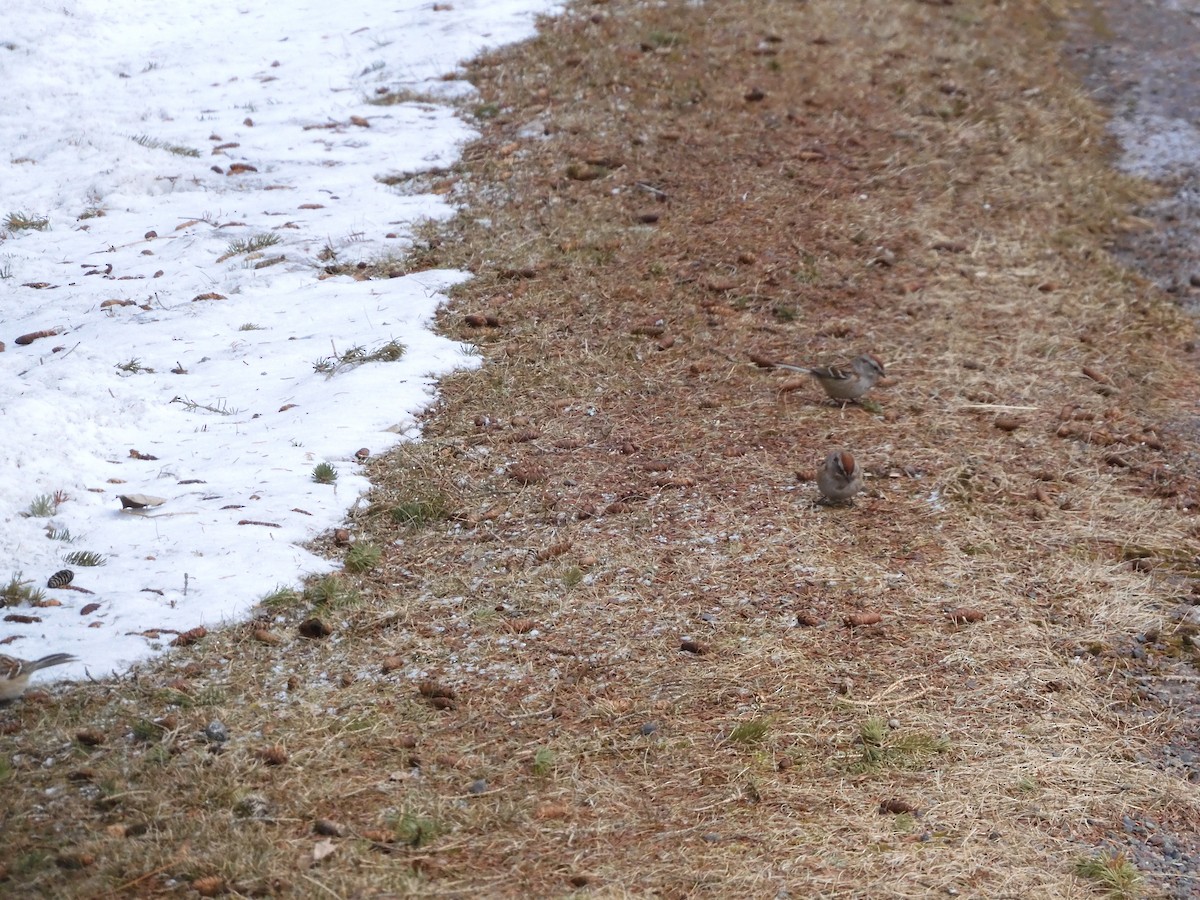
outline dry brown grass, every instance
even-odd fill
[[[1197,786],[1155,764],[1156,748],[1182,725],[1169,711],[1140,708],[1130,679],[1137,635],[1174,634],[1174,598],[1195,577],[1195,462],[1175,427],[1200,385],[1182,350],[1194,327],[1104,253],[1139,189],[1105,169],[1101,120],[1055,64],[1053,5],[862,2],[851,16],[837,0],[647,4],[615,0],[579,5],[527,45],[498,52],[470,67],[488,115],[454,182],[464,214],[427,237],[407,266],[461,266],[480,273],[442,314],[443,329],[481,346],[485,368],[447,378],[424,440],[373,464],[372,504],[353,522],[357,538],[385,549],[378,568],[344,580],[359,596],[313,609],[310,600],[217,634],[117,683],[80,687],[5,714],[5,823],[0,886],[16,896],[94,896],[202,891],[279,896],[759,896],[1087,896],[1093,887],[1078,861],[1120,847],[1121,815],[1150,815],[1180,836],[1200,824]],[[881,355],[893,376],[872,410],[832,408],[748,362],[752,352],[820,362],[866,349]],[[853,509],[815,508],[807,475],[833,445],[851,447],[874,477]],[[296,637],[296,624],[316,612],[334,629],[323,641]],[[198,734],[215,718],[231,732],[219,747]],[[847,627],[847,615],[880,612],[879,625]]]

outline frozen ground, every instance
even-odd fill
[[[467,87],[441,77],[480,49],[529,36],[537,13],[553,11],[549,0],[359,1],[279,0],[271,4],[163,2],[132,7],[121,0],[4,0],[0,16],[0,317],[0,588],[12,581],[43,592],[45,604],[8,606],[0,623],[0,652],[29,658],[65,650],[81,660],[37,677],[104,675],[166,646],[177,632],[239,618],[268,592],[331,566],[298,545],[337,524],[367,488],[354,455],[363,447],[376,454],[415,434],[415,414],[429,402],[436,375],[474,362],[467,349],[432,334],[426,327],[446,288],[466,273],[431,272],[383,281],[321,276],[331,255],[341,264],[405,251],[413,223],[451,213],[437,195],[403,195],[376,178],[449,164],[471,131],[446,108],[426,103],[369,104],[384,91],[444,95]],[[405,347],[400,360],[338,365],[348,352],[389,350],[394,342]],[[166,501],[139,511],[122,511],[121,495],[144,495]],[[324,462],[338,472],[333,485],[315,483],[312,470]],[[63,568],[75,573],[67,588],[48,588],[48,578]],[[99,567],[66,561],[80,551],[104,560]]]

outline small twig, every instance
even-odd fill
[[[882,703],[885,697],[900,686],[909,681],[926,678],[925,674],[906,676],[896,681],[870,699],[864,700],[854,700],[843,697],[841,701],[853,705],[866,707]],[[890,703],[905,703],[919,698],[928,692],[929,688],[923,688],[915,693],[888,701]]]
[[[511,713],[507,714],[507,719],[519,719],[539,717],[552,714],[555,707],[553,704],[544,710],[534,712],[522,713]]]
[[[119,896],[129,888],[157,875],[169,869],[174,866],[186,856],[186,851],[178,854],[165,864],[138,877],[114,888],[109,892],[109,896]]]
[[[1040,410],[1040,407],[999,404],[967,404],[958,408],[958,411],[1022,411],[1035,412]]]
[[[176,396],[169,402],[174,403],[180,403],[189,411],[200,409],[227,416],[239,414],[243,410],[237,409],[231,409],[224,406],[223,402],[219,405],[214,405],[199,403],[182,396]]]
[[[300,877],[316,886],[333,897],[343,900],[343,895],[339,894],[327,886],[321,883],[304,873],[298,873]]]
[[[78,342],[68,350],[61,353],[51,354],[49,358],[52,360],[61,359],[67,356],[77,348],[81,342]],[[30,367],[18,373],[18,377],[22,377],[34,368]],[[37,365],[43,365],[48,357],[43,356],[38,359]]]
[[[642,181],[635,182],[637,187],[662,199],[666,199],[668,195],[665,191],[650,184]]]

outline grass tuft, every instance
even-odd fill
[[[447,831],[448,827],[443,823],[431,817],[418,814],[413,812],[406,811],[396,815],[391,824],[392,829],[397,840],[414,848],[419,848],[428,844]]]
[[[53,495],[43,494],[37,496],[31,501],[24,514],[26,517],[41,518],[46,518],[54,516],[57,511],[58,506]]]
[[[12,232],[29,230],[44,231],[49,227],[49,218],[34,215],[23,212],[15,211],[8,214],[3,222],[7,229]]]
[[[556,757],[554,751],[546,747],[541,747],[535,752],[531,767],[533,774],[539,777],[547,777],[553,774],[555,765]]]
[[[154,369],[141,364],[140,360],[136,358],[132,358],[124,363],[114,365],[118,370],[127,374],[154,373]]]
[[[37,606],[46,600],[45,592],[39,588],[32,587],[32,580],[24,579],[21,572],[16,572],[0,590],[0,607],[9,607],[27,604]]]
[[[378,106],[389,106],[410,103],[433,103],[437,102],[427,94],[423,94],[405,89],[390,89],[374,95],[366,99],[367,104]]]
[[[391,508],[389,514],[393,522],[406,528],[419,529],[447,518],[449,509],[447,499],[439,494],[425,497],[415,498],[401,502]]]
[[[329,574],[309,582],[304,588],[303,599],[312,606],[326,608],[338,608],[357,604],[360,600],[360,593],[346,579],[336,574]]]
[[[338,476],[337,470],[330,464],[323,462],[316,465],[312,472],[312,479],[315,483],[328,485],[336,483]]]
[[[74,565],[82,567],[98,567],[106,565],[107,559],[104,555],[91,551],[84,551],[75,551],[65,554],[62,558],[65,563],[69,565]]]
[[[354,346],[346,350],[322,358],[313,364],[314,371],[331,377],[339,372],[361,365],[374,362],[393,362],[402,358],[406,351],[405,346],[397,341],[393,340],[384,343],[375,349],[368,351],[364,346]]]
[[[379,563],[382,557],[382,550],[378,545],[370,542],[359,542],[349,548],[346,554],[344,564],[347,571],[353,573],[365,573],[375,568]]]
[[[172,143],[153,138],[146,135],[138,135],[131,137],[132,141],[146,148],[163,150],[177,156],[193,158],[198,158],[202,155],[198,149]]]
[[[766,737],[770,728],[770,720],[766,718],[756,718],[739,724],[733,728],[729,735],[728,740],[733,743],[746,744],[754,744],[763,741]]]
[[[283,239],[277,234],[268,232],[230,240],[226,247],[226,252],[222,255],[222,260],[227,259],[233,256],[258,252],[281,243]]]
[[[286,609],[298,606],[303,599],[302,595],[291,587],[281,585],[266,595],[259,601],[262,606],[269,609]]]
[[[860,773],[873,772],[885,769],[911,769],[920,767],[933,757],[947,752],[950,748],[949,740],[941,736],[933,736],[920,732],[894,734],[886,721],[880,718],[874,717],[866,720],[860,725],[858,739],[861,748],[859,757],[851,763],[850,770]]]
[[[1128,900],[1140,896],[1143,879],[1136,866],[1126,858],[1123,853],[1114,852],[1081,858],[1075,863],[1075,872],[1079,876],[1095,882],[1097,887],[1113,900]]]

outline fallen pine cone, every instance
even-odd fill
[[[1113,386],[1113,381],[1109,376],[1096,368],[1085,364],[1081,369],[1082,373],[1090,379],[1102,385]]]
[[[48,329],[24,334],[16,338],[14,342],[18,345],[27,345],[32,343],[36,340],[46,337],[55,336],[60,333],[54,329]]]
[[[206,627],[198,626],[180,634],[170,642],[170,645],[176,647],[184,647],[196,643],[207,635]]]
[[[494,315],[474,314],[469,314],[464,317],[464,322],[471,327],[488,327],[495,328],[500,326],[500,321],[498,317]]]
[[[1012,432],[1021,427],[1021,421],[1015,417],[1006,415],[1001,415],[994,420],[993,425],[997,429],[1008,432]]]
[[[507,473],[509,478],[521,485],[529,485],[546,480],[546,471],[536,464],[528,463],[520,463],[509,468]]]
[[[535,558],[539,561],[543,562],[552,559],[565,553],[572,547],[572,541],[568,540],[564,540],[550,545],[540,550],[535,554]]]
[[[74,577],[74,573],[68,569],[62,569],[53,574],[48,580],[47,586],[52,589],[62,588],[70,584]]]
[[[421,682],[418,688],[420,693],[427,698],[443,698],[451,700],[456,699],[456,694],[453,688],[439,683],[432,680],[428,679]]]
[[[191,883],[191,887],[202,897],[214,897],[226,892],[226,884],[224,879],[219,876],[204,876],[196,879]]]
[[[955,624],[964,624],[982,621],[985,619],[985,614],[978,609],[963,607],[952,609],[948,610],[946,614]]]
[[[880,813],[902,814],[906,813],[919,814],[919,808],[905,800],[897,798],[891,798],[881,801],[879,808]]]
[[[99,746],[104,744],[106,739],[105,734],[97,729],[91,728],[78,731],[75,736],[76,741],[86,746]]]
[[[282,765],[288,761],[288,754],[285,748],[280,744],[275,744],[261,749],[257,752],[258,757],[264,761],[267,765]]]
[[[345,829],[341,824],[329,819],[319,818],[313,822],[313,832],[319,835],[334,837],[342,837],[345,833]]]
[[[876,612],[861,612],[846,615],[843,621],[847,627],[865,626],[879,624],[882,620],[882,615]]]
[[[299,634],[305,638],[316,639],[322,639],[332,634],[332,628],[320,619],[316,617],[312,617],[301,623],[298,627]]]

